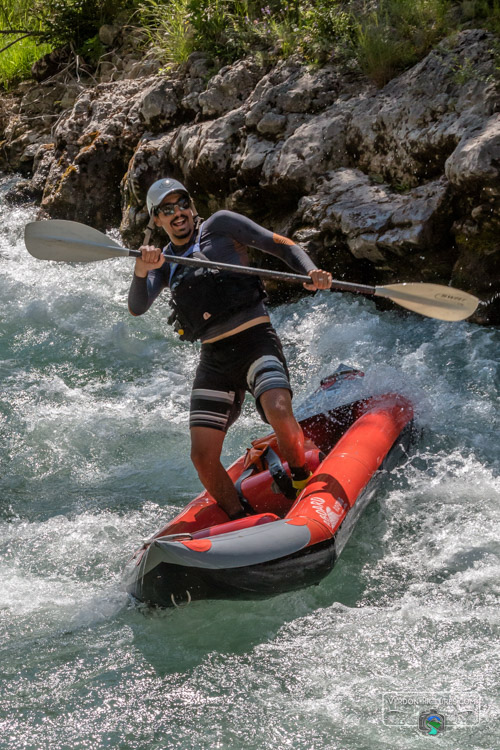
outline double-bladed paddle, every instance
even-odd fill
[[[62,220],[46,220],[27,224],[25,230],[25,245],[30,254],[39,259],[67,262],[92,262],[120,256],[140,257],[141,253],[137,250],[131,250],[124,248],[106,235],[91,227],[77,222]],[[382,297],[390,300],[407,309],[429,317],[447,321],[458,321],[466,319],[476,310],[480,300],[471,294],[446,286],[428,283],[400,283],[381,286],[371,286],[333,280],[332,289]],[[205,260],[196,258],[165,255],[166,260],[183,265],[202,267],[258,276],[263,279],[310,283],[311,279],[306,275],[260,269]]]

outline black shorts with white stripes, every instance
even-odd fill
[[[267,422],[259,400],[262,393],[275,388],[284,388],[292,393],[289,380],[289,375],[280,340],[271,324],[263,323],[252,327],[240,333],[213,343],[202,344],[201,355],[192,390],[190,410],[190,427],[207,427],[225,432],[240,414],[246,390],[250,392],[256,400],[256,405],[262,419]]]

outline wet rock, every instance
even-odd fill
[[[46,122],[52,124],[61,112],[72,107],[84,87],[76,82],[64,83],[57,81],[52,82],[45,82],[37,86],[30,87],[22,97],[20,104],[20,115],[28,120],[34,118],[46,118]]]
[[[67,67],[72,56],[71,48],[67,44],[50,52],[43,56],[32,65],[31,70],[32,78],[36,81],[41,82],[48,78],[55,76]]]
[[[84,91],[68,114],[61,118],[54,130],[55,147],[45,186],[41,208],[49,216],[83,221],[101,229],[118,224],[120,219],[120,203],[119,186],[143,127],[139,112],[142,90],[142,86],[136,81],[123,81],[118,88],[116,84],[101,84],[94,89]]]
[[[386,185],[375,184],[359,170],[341,169],[330,173],[323,182],[319,191],[299,201],[299,209],[302,225],[310,225],[339,238],[346,244],[355,258],[369,260],[377,268],[385,273],[389,271],[408,280],[417,273],[427,279],[442,277],[443,265],[450,272],[457,256],[443,240],[446,233],[445,227],[451,216],[451,210],[447,180],[442,179],[402,194],[397,193]],[[420,268],[425,257],[426,262],[424,272]]]
[[[442,42],[426,58],[379,90],[364,79],[340,72],[332,64],[314,71],[291,59],[270,69],[245,59],[212,74],[208,57],[197,52],[170,74],[150,75],[160,66],[153,54],[142,60],[136,49],[140,41],[113,27],[100,30],[110,51],[101,60],[98,85],[90,79],[68,82],[67,75],[40,84],[23,84],[12,98],[1,100],[0,121],[3,125],[0,165],[33,174],[31,187],[25,184],[23,195],[42,196],[43,215],[80,220],[101,228],[119,223],[129,243],[140,241],[147,221],[145,198],[149,185],[163,173],[182,179],[206,211],[225,206],[242,211],[283,233],[296,233],[323,264],[370,273],[365,282],[425,279],[456,283],[472,290],[480,290],[493,301],[500,292],[498,221],[500,210],[500,92],[496,76],[495,37],[481,30],[466,30]],[[497,301],[482,307],[482,322],[495,319]]]
[[[300,126],[280,147],[267,157],[263,168],[262,175],[264,185],[290,190],[299,195],[310,190],[318,179],[331,169],[341,166],[347,166],[351,161],[346,149],[346,133],[350,120],[349,113],[343,108],[334,106]]]
[[[53,144],[37,144],[32,145],[33,154],[31,157],[32,167],[36,175],[33,179],[20,181],[10,189],[6,195],[7,199],[13,203],[25,203],[35,201],[41,201],[52,161],[53,155]]]
[[[352,107],[352,126],[348,132],[347,147],[356,156],[357,166],[368,174],[379,175],[385,180],[400,186],[411,187],[443,174],[446,160],[454,151],[466,130],[478,127],[497,110],[499,102],[498,88],[490,79],[494,64],[494,36],[476,30],[461,32],[456,39],[446,40],[414,67],[388,84],[381,91],[375,92]],[[464,79],[464,65],[469,73]]]
[[[490,185],[497,188],[500,184],[500,116],[496,113],[486,121],[465,132],[456,148],[445,163],[445,174],[452,184],[458,188]]]
[[[114,24],[105,24],[100,27],[98,34],[99,39],[104,46],[111,47],[115,44],[121,31],[121,26]]]
[[[218,74],[211,78],[206,89],[199,97],[199,102],[203,115],[212,117],[219,116],[239,107],[243,101],[247,99],[262,75],[262,69],[253,60],[243,60],[231,66],[224,67]]]
[[[451,283],[455,286],[471,292],[481,298],[481,304],[471,320],[483,324],[500,325],[500,293],[498,281],[500,277],[500,203],[491,214],[492,221],[481,225],[473,222],[468,226],[467,222],[456,224],[454,228],[458,253],[458,257],[451,274]]]
[[[242,175],[246,183],[250,180],[257,183],[263,166],[268,156],[276,147],[274,141],[265,140],[250,133],[246,139],[245,147],[240,159],[235,165],[238,172]]]
[[[150,129],[152,128],[157,131],[170,125],[174,119],[179,106],[179,101],[178,88],[175,83],[167,79],[155,80],[143,94],[140,106],[140,114],[146,126]]]
[[[271,112],[266,112],[257,124],[257,129],[260,134],[271,136],[277,136],[285,130],[287,118],[283,115],[278,114]]]
[[[228,180],[233,173],[233,159],[239,140],[239,134],[244,122],[244,113],[240,110],[234,110],[216,120],[197,125],[179,128],[174,139],[170,155],[171,162],[176,164],[183,174],[189,177],[205,193],[213,196],[222,194],[227,188]]]
[[[478,188],[475,180],[456,192],[454,198],[456,204],[455,213],[455,220],[452,227],[458,257],[452,271],[451,278],[453,284],[474,293],[481,299],[482,303],[472,319],[481,323],[500,324],[500,290],[498,281],[500,277],[500,186],[498,181],[493,185],[486,185]]]

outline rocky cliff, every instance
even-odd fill
[[[69,77],[67,70],[41,82],[27,82],[0,101],[0,125],[3,131],[0,169],[21,171],[27,178],[12,191],[12,200],[39,200],[42,216],[78,220],[101,229],[120,225],[126,243],[139,245],[146,224],[145,197],[149,184],[166,173],[181,179],[192,190],[202,215],[222,207],[240,211],[302,243],[316,260],[331,268],[337,278],[370,283],[423,280],[451,284],[478,295],[484,301],[473,318],[477,323],[500,324],[500,88],[496,39],[482,30],[471,30],[445,40],[417,65],[379,90],[358,75],[341,72],[333,64],[314,71],[292,60],[269,69],[247,59],[211,74],[207,60],[198,53],[172,74],[159,74],[154,61],[114,55],[98,73],[98,79]]]

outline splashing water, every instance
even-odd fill
[[[362,517],[334,572],[318,586],[262,602],[198,602],[183,611],[152,612],[129,603],[119,584],[123,565],[137,545],[201,489],[189,459],[188,417],[189,391],[197,360],[197,346],[181,344],[166,324],[168,306],[159,300],[145,317],[132,318],[125,309],[132,262],[122,258],[83,266],[36,261],[23,249],[22,230],[34,211],[3,206],[6,219],[0,231],[1,350],[0,413],[2,464],[0,511],[0,640],[2,670],[1,749],[159,748],[337,750],[421,747],[419,716],[422,706],[446,716],[446,727],[435,741],[445,748],[495,748],[499,743],[495,705],[500,486],[498,449],[499,331],[465,323],[448,324],[394,311],[379,313],[371,300],[325,292],[273,310],[273,318],[288,355],[297,404],[342,361],[363,370],[367,377],[352,384],[354,397],[398,389],[413,400],[422,437],[406,464],[385,478],[377,497]],[[224,461],[233,461],[250,439],[266,432],[250,400],[226,440]]]

